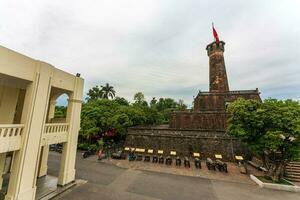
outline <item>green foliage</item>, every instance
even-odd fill
[[[105,99],[109,99],[109,98],[113,99],[115,97],[115,93],[116,93],[113,87],[107,83],[103,86],[99,86],[101,87],[101,89],[97,86],[95,86],[90,89],[89,90],[87,94],[87,101],[91,101],[103,98]]]
[[[262,103],[257,101],[251,100],[238,99],[238,100],[229,105],[228,110],[230,114],[228,130],[228,133],[233,136],[240,139],[247,144],[254,153],[262,157],[271,175],[273,180],[279,180],[282,173],[283,167],[286,162],[299,158],[300,140],[300,106],[299,102],[291,100],[285,100],[267,99]]]
[[[107,82],[105,85],[106,86],[101,86],[102,98],[109,99],[109,98],[113,99],[115,97],[115,93],[116,93],[112,85],[111,87]]]
[[[78,145],[78,149],[83,150],[88,150],[89,144],[90,143],[79,143]]]
[[[97,141],[98,147],[99,149],[103,149],[104,145],[104,141],[102,137],[101,139]]]
[[[147,101],[146,101],[143,93],[141,92],[139,92],[135,94],[134,97],[134,105],[144,106],[148,106],[148,105]]]
[[[89,100],[82,105],[80,137],[85,141],[90,143],[92,139],[112,129],[116,129],[117,139],[124,139],[129,127],[140,125],[159,125],[164,123],[168,123],[170,112],[185,108],[184,102],[178,103],[170,98],[160,98],[159,101],[150,101],[152,102],[149,107],[143,93],[139,92],[134,95],[134,103],[130,104],[125,98],[117,97],[112,100],[103,97],[104,91],[101,97],[96,95],[102,92],[97,86],[88,91]]]
[[[88,97],[87,98],[88,101],[100,99],[98,98],[102,98],[103,94],[103,93],[99,87],[100,86],[94,86],[96,87],[92,87],[91,90],[90,88],[87,94]]]
[[[257,101],[251,100],[238,99],[238,100],[229,105],[228,110],[231,115],[229,120],[228,133],[241,139],[248,144],[255,153],[262,154],[264,150],[272,152],[277,152],[279,151],[284,153],[284,158],[290,160],[299,156],[296,150],[300,148],[300,106],[299,102],[290,100],[284,100],[268,99],[261,103]]]
[[[124,98],[122,97],[117,97],[113,100],[116,102],[120,105],[129,106],[130,103]]]
[[[54,117],[57,118],[65,118],[66,117],[67,107],[63,106],[56,106],[55,109]]]

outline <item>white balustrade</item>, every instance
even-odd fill
[[[47,123],[49,124],[45,124],[42,141],[42,145],[49,145],[59,143],[67,142],[67,137],[69,126],[69,124],[67,123]]]
[[[19,150],[21,147],[21,137],[23,132],[24,126],[23,124],[0,124],[0,153]]]

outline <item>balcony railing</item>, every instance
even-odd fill
[[[0,153],[19,150],[21,147],[21,138],[24,127],[24,125],[22,124],[0,124]]]
[[[43,136],[42,141],[42,145],[48,145],[60,143],[67,142],[67,137],[69,126],[69,124],[67,123],[47,123],[49,124],[45,124]]]

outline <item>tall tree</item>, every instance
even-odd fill
[[[300,142],[300,106],[299,102],[290,100],[281,101],[283,100],[270,99],[266,100],[262,103],[258,101],[239,99],[229,105],[228,110],[230,114],[228,130],[228,133],[233,136],[240,139],[249,145],[250,150],[261,157],[268,172],[267,174],[275,181],[277,181],[282,177],[284,169],[286,163],[298,157],[299,156]]]
[[[96,100],[102,98],[103,94],[104,93],[100,90],[99,86],[95,86],[90,89],[89,90],[87,94],[88,97],[86,98],[88,101],[92,100]]]
[[[156,98],[154,96],[150,102],[150,106],[152,107],[155,107],[157,102]]]
[[[115,93],[116,93],[112,85],[111,87],[107,82],[105,85],[106,86],[101,86],[102,97],[106,99],[110,99],[109,98],[113,99],[115,97]]]
[[[149,105],[148,104],[147,101],[146,101],[143,93],[141,92],[137,92],[134,96],[134,105],[145,106]]]
[[[121,97],[117,97],[113,100],[116,102],[120,105],[128,106],[130,104],[125,98]]]

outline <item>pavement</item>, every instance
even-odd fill
[[[200,200],[252,200],[300,200],[300,193],[295,193],[264,189],[260,188],[251,182],[243,181],[234,181],[218,179],[214,178],[214,179],[207,178],[173,174],[162,172],[130,168],[119,167],[113,163],[107,162],[99,162],[94,156],[83,160],[78,152],[76,164],[76,178],[87,180],[86,184],[79,184],[53,199],[58,200],[92,200],[96,199],[107,200],[175,200],[179,199]],[[48,174],[55,176],[58,174],[60,159],[60,154],[52,152],[50,152],[48,166]],[[181,170],[187,170],[183,168]],[[200,174],[202,169],[200,169]]]

